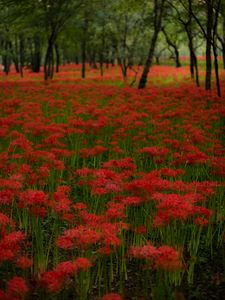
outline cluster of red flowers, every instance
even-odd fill
[[[165,246],[161,246],[157,248],[150,244],[148,244],[144,246],[132,247],[130,249],[130,255],[133,257],[142,259],[146,259],[148,262],[148,267],[154,268],[158,268],[170,271],[178,270],[182,268],[182,263],[179,251],[176,250],[166,245]]]
[[[82,270],[84,270],[89,269],[92,265],[92,264],[89,259],[88,259],[84,257],[77,257],[74,262],[70,261],[65,261],[60,263],[56,266],[54,270],[46,272],[42,274],[41,275],[41,279],[40,279],[42,286],[47,288],[49,292],[53,292],[56,293],[65,288],[66,283],[70,284],[69,283],[69,280],[71,276]]]
[[[28,269],[32,266],[32,260],[24,254],[24,248],[27,245],[26,238],[23,232],[19,231],[12,231],[15,227],[15,223],[6,215],[0,212],[0,267],[2,268],[2,272],[5,268],[4,265],[6,262],[10,263],[19,270],[23,270]],[[24,279],[18,276],[14,276],[6,282],[5,291],[0,290],[0,299],[5,300],[9,300],[14,299],[16,300],[23,299],[26,294],[28,293],[29,289]],[[7,272],[7,268],[5,271]]]
[[[81,269],[95,272],[93,263],[99,259],[116,254],[118,259],[126,259],[126,248],[133,258],[146,259],[149,267],[162,269],[166,271],[182,269],[181,253],[174,247],[165,246],[167,238],[163,233],[163,227],[170,226],[190,230],[194,229],[199,232],[211,222],[223,222],[224,207],[216,202],[217,189],[224,187],[225,163],[224,155],[225,151],[220,138],[225,127],[220,120],[225,117],[224,103],[213,92],[210,94],[202,89],[193,88],[190,84],[182,84],[179,89],[161,84],[162,88],[151,87],[144,90],[102,84],[95,72],[91,73],[92,80],[85,83],[77,78],[61,82],[65,76],[77,75],[78,69],[70,70],[73,66],[68,67],[46,86],[37,81],[39,75],[32,75],[27,82],[26,77],[20,80],[14,75],[15,84],[10,76],[4,82],[0,81],[0,87],[4,85],[4,91],[0,99],[0,260],[3,271],[5,262],[13,265],[12,270],[29,269],[32,265],[32,257],[34,266],[28,276],[35,276],[50,293],[59,292],[68,287]],[[27,294],[28,288],[24,279],[10,274],[9,280],[0,292],[0,299],[21,299]],[[157,67],[152,69],[152,75],[156,78],[150,83],[157,85],[167,76],[168,70],[173,78],[177,78],[177,71],[168,67]],[[39,241],[49,263],[47,271],[40,273],[35,245]],[[159,247],[148,244],[142,247],[137,241],[151,239],[156,234]],[[103,295],[102,300],[119,300],[123,297],[115,293]],[[117,67],[106,76],[106,80],[117,80],[119,75]],[[179,71],[183,78],[188,75],[188,69],[184,68]],[[25,247],[27,239],[35,244]],[[38,233],[42,234],[43,239],[38,240]],[[87,259],[92,255],[94,260]],[[193,241],[185,240],[185,244]]]

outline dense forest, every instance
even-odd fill
[[[144,66],[138,87],[145,88],[149,71],[155,60],[158,65],[161,57],[167,57],[174,60],[176,67],[180,67],[180,49],[189,57],[190,73],[199,87],[198,54],[204,54],[206,61],[205,86],[207,90],[211,88],[211,75],[214,68],[218,95],[221,95],[218,67],[218,54],[223,56],[223,68],[225,68],[225,4],[223,0],[120,0],[113,1],[109,0],[33,0],[9,1],[1,0],[0,5],[0,50],[4,73],[9,74],[11,64],[15,65],[16,71],[23,76],[23,68],[28,67],[34,72],[39,72],[42,64],[44,68],[44,79],[53,78],[54,73],[59,71],[59,65],[72,62],[82,63],[81,76],[85,77],[85,67],[87,62],[94,68],[99,68],[101,75],[104,75],[104,65],[116,64],[120,66],[123,77],[126,78],[128,69],[133,69],[134,77],[136,73],[135,66],[140,65]]]

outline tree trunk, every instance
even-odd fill
[[[183,22],[184,27],[187,34],[188,39],[189,43],[188,43],[190,55],[190,68],[191,78],[195,79],[194,78],[194,73],[195,75],[196,86],[199,87],[200,85],[199,78],[198,65],[197,56],[196,56],[194,47],[193,43],[193,39],[192,22],[192,0],[190,0],[188,1],[189,9],[189,19],[187,23]]]
[[[16,71],[18,74],[20,71],[19,64],[18,45],[18,39],[16,35],[15,38],[15,46],[14,50],[16,51],[13,51],[13,47],[11,42],[10,45],[12,56]]]
[[[208,0],[207,3],[207,23],[206,42],[206,67],[205,84],[205,88],[206,90],[210,90],[211,88],[211,74],[212,70],[211,55],[211,48],[212,36],[213,18],[213,13],[212,0]]]
[[[225,69],[225,43],[223,43],[222,46],[222,53],[223,65],[223,69]]]
[[[5,53],[2,58],[3,60],[3,66],[5,74],[8,75],[10,71],[10,67],[11,63],[9,55],[9,46],[8,41],[5,41],[4,46]]]
[[[20,65],[20,76],[23,77],[23,73],[24,61],[24,39],[22,35],[19,38],[19,49]]]
[[[157,40],[158,35],[158,31],[155,31],[153,35],[151,40],[151,44],[149,50],[146,62],[144,68],[141,78],[139,82],[139,84],[138,88],[141,89],[146,87],[147,79],[150,68],[151,67],[154,54],[155,47]]]
[[[200,85],[199,78],[198,65],[197,56],[196,56],[193,44],[193,40],[192,33],[190,29],[190,27],[185,26],[185,29],[189,40],[189,44],[190,60],[190,69],[191,77],[194,78],[194,73],[195,75],[195,79],[197,87],[201,86]]]
[[[213,45],[214,61],[215,74],[216,78],[216,80],[217,94],[220,98],[221,96],[221,91],[220,86],[219,73],[218,60],[217,47],[215,43]]]
[[[55,44],[55,48],[56,60],[56,73],[60,72],[59,71],[60,60],[60,56],[59,49],[57,44]]]
[[[215,9],[215,13],[213,17],[214,21],[213,26],[213,36],[212,45],[214,57],[214,66],[216,79],[217,93],[218,96],[221,97],[220,83],[219,76],[218,56],[217,49],[217,29],[219,14],[221,2],[221,0],[219,0]]]
[[[191,77],[193,80],[194,76],[194,65],[192,53],[190,45],[189,44],[189,49],[190,63],[190,71]]]
[[[104,75],[103,64],[103,52],[102,51],[104,50],[100,50],[99,57],[99,61],[100,71],[100,75],[103,76]]]
[[[82,78],[85,78],[86,76],[86,39],[87,38],[83,37],[81,48],[81,52],[82,66]]]
[[[162,17],[164,10],[164,8],[165,0],[160,0],[162,1],[156,0],[154,0],[154,31],[152,36],[150,45],[147,58],[140,81],[139,82],[138,88],[140,89],[145,88],[147,81],[148,74],[153,60],[155,48],[159,32],[160,32],[161,28]]]
[[[174,48],[175,54],[175,58],[176,66],[177,68],[181,67],[181,65],[179,56],[179,52],[177,47]]]
[[[98,67],[96,63],[96,51],[93,51],[92,60],[92,66],[94,69],[98,69]]]
[[[222,28],[223,26],[223,30],[222,45],[222,50],[223,64],[223,69],[225,69],[225,17],[223,14],[223,24]]]
[[[44,66],[44,78],[46,81],[50,77],[52,72],[51,71],[52,60],[53,46],[53,42],[51,38],[50,38],[48,42],[48,45],[45,57]]]
[[[198,66],[198,62],[196,54],[193,52],[192,56],[193,55],[194,66],[195,68],[195,74],[196,86],[199,87],[200,87],[199,76]]]
[[[41,47],[40,40],[39,36],[36,35],[33,40],[34,44],[34,51],[32,55],[32,71],[36,73],[38,73],[40,72],[41,62]]]
[[[160,65],[160,57],[159,56],[155,56],[156,64],[156,65]]]
[[[167,44],[173,48],[174,49],[175,59],[175,64],[177,68],[181,67],[181,65],[179,55],[179,51],[177,46],[169,37],[165,29],[166,28],[162,28],[162,31],[166,39]]]

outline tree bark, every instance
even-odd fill
[[[212,34],[213,24],[213,11],[212,0],[208,0],[207,3],[207,22],[206,41],[206,67],[205,84],[205,88],[206,90],[210,90],[211,88],[211,74],[212,70],[211,53]]]
[[[23,73],[24,61],[24,39],[22,35],[19,38],[19,49],[20,65],[20,76],[23,77]]]
[[[86,76],[86,39],[87,38],[83,37],[81,48],[81,52],[82,66],[82,78],[85,78]]]
[[[41,62],[41,50],[40,39],[38,35],[36,35],[33,40],[34,46],[34,52],[32,54],[32,71],[36,73],[38,73],[40,72]]]
[[[181,64],[179,55],[179,51],[177,46],[169,37],[164,27],[163,29],[162,27],[162,31],[166,39],[167,44],[170,46],[174,49],[175,59],[175,64],[177,68],[181,67]]]
[[[223,69],[225,69],[225,43],[223,44],[222,45],[222,53],[223,65]]]
[[[60,72],[59,71],[60,60],[60,56],[59,49],[57,44],[55,44],[55,48],[56,60],[56,73]]]
[[[53,58],[53,39],[54,38],[50,37],[48,43],[48,45],[45,57],[44,66],[44,79],[47,80],[48,80],[49,77],[53,76],[53,71],[51,71],[52,62]]]
[[[10,67],[11,63],[9,55],[9,45],[8,41],[5,41],[4,43],[4,47],[5,53],[2,58],[3,62],[3,66],[5,74],[8,75],[10,71]]]
[[[13,47],[11,42],[10,45],[12,56],[16,71],[18,73],[20,72],[19,63],[19,57],[18,52],[19,54],[18,47],[18,38],[19,37],[15,36],[15,45],[14,50],[13,52]]]
[[[146,87],[147,79],[150,68],[151,67],[154,54],[154,51],[158,35],[158,32],[154,32],[154,33],[151,40],[151,44],[149,50],[148,55],[144,68],[139,84],[138,88],[141,89]]]
[[[154,52],[158,36],[159,33],[161,29],[162,16],[164,11],[164,8],[165,0],[160,0],[162,1],[156,0],[154,0],[154,31],[151,40],[147,58],[140,81],[139,82],[138,88],[141,89],[146,87],[147,79],[150,68],[151,67],[154,55]]]
[[[219,76],[219,72],[218,59],[217,48],[215,44],[213,44],[214,61],[215,74],[216,78],[216,80],[217,94],[220,98],[221,96],[220,81]]]
[[[225,16],[223,16],[223,39],[222,37],[223,41],[222,46],[222,50],[223,64],[223,69],[225,69]]]

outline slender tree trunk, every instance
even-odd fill
[[[48,76],[49,78],[51,73],[50,69],[51,67],[51,63],[53,48],[53,43],[51,37],[49,40],[47,49],[45,57],[44,66],[44,79],[47,80],[48,80]]]
[[[150,45],[146,62],[140,79],[138,87],[140,89],[145,88],[147,81],[148,74],[153,60],[155,48],[159,32],[160,32],[161,28],[162,17],[164,10],[164,8],[165,0],[160,0],[162,1],[156,0],[154,0],[154,31],[152,36]]]
[[[189,43],[190,61],[190,70],[191,76],[194,80],[194,72],[195,74],[195,79],[197,88],[198,87],[200,86],[199,77],[198,65],[197,56],[196,56],[193,42],[193,38],[192,21],[192,0],[188,0],[189,10],[189,18],[188,23],[183,23],[188,37]]]
[[[104,75],[103,64],[103,51],[102,53],[103,49],[101,49],[99,55],[99,61],[100,71],[100,75],[103,76]]]
[[[218,0],[215,10],[215,13],[213,17],[214,21],[213,26],[213,36],[212,45],[214,57],[214,66],[216,79],[217,93],[218,96],[221,97],[220,81],[219,76],[218,56],[217,49],[217,30],[219,14],[221,2],[221,0]]]
[[[82,67],[81,74],[82,78],[85,78],[86,76],[86,59],[87,49],[86,51],[87,45],[87,35],[89,23],[87,15],[86,16],[87,12],[85,9],[84,19],[83,28],[83,34],[81,44],[81,55]]]
[[[194,65],[192,53],[191,48],[189,43],[189,51],[190,55],[189,53],[190,57],[190,71],[191,77],[193,80],[194,76]]]
[[[102,29],[102,35],[101,46],[99,58],[100,58],[100,75],[103,76],[104,74],[103,63],[104,65],[104,59],[105,43],[105,24],[103,24]]]
[[[225,16],[223,16],[223,30],[222,45],[222,50],[223,64],[223,69],[225,69]]]
[[[57,44],[55,44],[55,48],[56,60],[56,73],[60,72],[59,71],[60,60],[60,56],[59,49]]]
[[[19,38],[19,49],[20,65],[20,76],[23,77],[23,73],[24,61],[24,39],[22,35]]]
[[[4,53],[2,60],[3,58],[3,65],[5,74],[8,75],[10,71],[10,63],[11,65],[9,54],[9,45],[8,41],[5,41],[4,45],[5,55]]]
[[[213,13],[212,0],[208,0],[207,3],[207,20],[206,45],[206,69],[205,84],[205,88],[206,90],[210,90],[211,88],[211,74],[212,70],[211,53],[212,34],[213,20]]]
[[[225,43],[223,43],[222,46],[222,53],[223,65],[223,69],[225,69]]]
[[[200,86],[199,77],[198,65],[197,56],[196,56],[193,44],[193,40],[192,33],[190,29],[190,27],[185,27],[189,41],[189,45],[190,59],[190,69],[191,77],[194,78],[194,73],[195,75],[195,79],[197,87],[199,87]]]
[[[93,51],[92,60],[92,66],[94,69],[98,69],[98,67],[96,63],[96,51]]]
[[[220,98],[221,96],[221,92],[220,85],[219,74],[218,59],[217,48],[215,42],[213,45],[214,61],[215,74],[216,78],[216,80],[217,94]]]
[[[179,51],[177,46],[169,37],[169,36],[166,31],[165,28],[162,28],[162,31],[166,39],[167,44],[170,46],[174,49],[175,59],[175,64],[177,68],[181,67],[181,65],[179,55]]]
[[[143,71],[141,78],[139,82],[139,84],[138,88],[141,89],[146,87],[147,79],[150,68],[151,67],[154,54],[155,47],[157,40],[158,35],[158,31],[155,31],[153,34],[151,41],[151,43],[148,54],[147,58]]]
[[[106,57],[105,59],[106,69],[110,68],[109,67],[109,50],[106,51]]]
[[[199,87],[200,87],[199,77],[198,64],[197,55],[196,57],[195,52],[193,52],[193,58],[195,70],[195,76],[196,86]]]
[[[156,63],[156,65],[160,65],[160,58],[157,54],[155,57]]]
[[[177,68],[181,67],[180,57],[179,56],[179,52],[177,47],[174,48],[175,54],[175,60],[176,66]]]
[[[87,38],[83,37],[81,48],[81,52],[82,66],[82,78],[85,78],[86,76],[86,39]]]
[[[54,65],[55,63],[54,58],[54,54],[53,47],[51,53],[50,68],[50,78],[53,79],[54,71]]]
[[[40,39],[38,35],[36,35],[33,40],[34,48],[33,56],[32,61],[32,71],[36,73],[38,73],[40,72],[41,62],[41,46]]]
[[[13,51],[13,47],[11,42],[10,45],[11,51],[13,59],[13,60],[17,74],[18,73],[20,72],[19,63],[19,56],[18,52],[19,54],[18,47],[18,38],[19,37],[15,36],[15,45],[14,50],[16,51]]]

